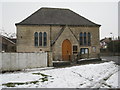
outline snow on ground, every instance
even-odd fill
[[[120,80],[118,85],[118,79],[119,81],[118,77],[118,73],[119,73],[120,76],[120,71],[118,72],[116,72],[116,73],[109,78],[106,82],[107,84],[113,87],[117,87],[119,84],[119,89],[120,87]]]
[[[38,69],[35,71],[30,71],[29,69],[29,72],[25,71],[26,72],[18,72],[10,73],[0,74],[0,77],[2,77],[2,84],[4,85],[0,86],[0,87],[4,88],[9,87],[26,88],[118,88],[118,66],[111,61],[112,62],[108,62],[97,64],[91,64],[75,66],[63,68],[58,68],[54,69],[52,68],[48,70],[42,70]]]

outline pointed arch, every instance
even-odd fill
[[[87,43],[86,36],[86,32],[84,32],[84,45],[88,44]]]
[[[47,33],[45,31],[43,37],[44,35],[44,46],[47,46]]]
[[[79,41],[80,45],[83,45],[83,35],[82,31],[79,35]]]
[[[42,46],[42,32],[40,32],[39,35],[39,46]]]
[[[90,47],[91,43],[91,35],[89,31],[88,33],[88,44]]]
[[[66,61],[71,60],[72,49],[72,45],[70,41],[67,39],[63,41],[62,46],[62,59],[64,60],[68,60]]]

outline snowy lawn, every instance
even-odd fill
[[[0,74],[0,77],[2,77],[2,85],[0,87],[3,88],[9,87],[26,88],[118,88],[118,87],[120,84],[118,85],[118,66],[111,61],[112,62],[108,62],[97,64],[91,64],[75,66],[63,68],[59,68],[47,70],[39,70],[39,69],[35,71],[29,70],[29,73],[28,71],[22,72],[18,72],[10,73]]]

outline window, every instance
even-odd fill
[[[88,48],[81,48],[80,51],[81,54],[88,54],[89,52]]]
[[[34,45],[37,46],[38,46],[38,33],[36,31],[34,34]]]
[[[86,39],[86,32],[84,32],[84,45],[86,45],[87,44]]]
[[[42,32],[40,32],[39,35],[39,46],[42,46]]]
[[[34,35],[34,45],[37,46],[47,46],[47,33],[45,31],[44,33],[40,32],[41,33],[35,32]]]
[[[91,35],[88,31],[88,44],[90,47],[91,43]]]
[[[47,34],[48,33],[44,32],[44,46],[47,46]]]
[[[73,48],[73,54],[77,54],[77,49],[78,49],[76,45],[74,45]]]
[[[80,45],[83,45],[83,35],[81,31],[80,35],[79,40]]]
[[[82,31],[79,35],[79,41],[80,45],[86,45],[90,46],[91,44],[91,36],[90,32],[86,33],[87,32],[82,33]]]
[[[93,48],[93,52],[96,52],[96,47],[95,46],[91,47]]]
[[[88,49],[86,47],[85,49],[85,54],[87,54],[88,53]]]

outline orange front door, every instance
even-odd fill
[[[72,49],[71,48],[72,46],[70,41],[68,40],[64,40],[62,44],[62,59],[67,61],[70,60],[71,60]]]

